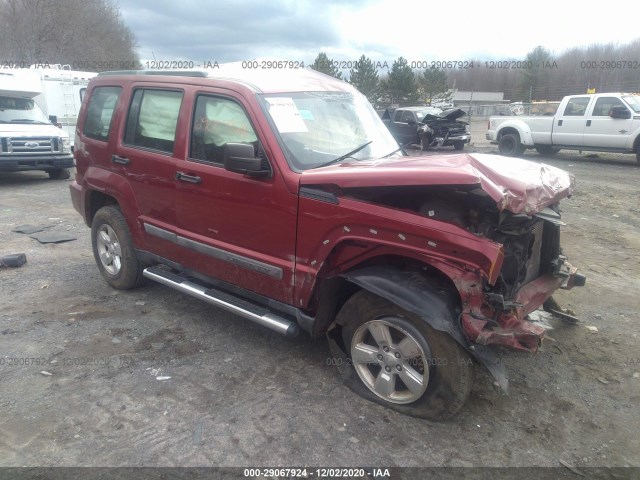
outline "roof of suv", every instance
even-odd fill
[[[183,79],[193,79],[187,83],[206,83],[208,79],[222,80],[241,83],[258,93],[275,93],[313,91],[335,91],[354,92],[354,87],[347,83],[309,68],[274,69],[251,68],[243,67],[241,62],[221,64],[217,67],[206,69],[174,70],[135,70],[102,72],[97,76],[122,76],[129,77],[142,75],[157,76],[164,81],[177,77],[183,77]]]

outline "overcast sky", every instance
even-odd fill
[[[141,60],[192,60],[198,64],[208,61],[225,62],[258,59],[279,59],[312,62],[319,51],[325,51],[331,59],[356,60],[363,54],[377,61],[391,62],[400,56],[412,61],[524,58],[527,53],[540,44],[557,55],[571,47],[595,43],[628,42],[639,36],[637,29],[620,16],[620,9],[596,10],[585,2],[538,0],[520,3],[509,0],[476,1],[390,0],[354,0],[347,4],[334,0],[250,0],[205,2],[193,0],[118,0],[124,20],[136,35]]]

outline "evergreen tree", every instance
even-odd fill
[[[407,59],[400,57],[392,63],[392,67],[388,75],[387,84],[388,93],[392,103],[407,102],[415,102],[418,97],[417,87],[413,70],[409,67]]]
[[[379,78],[373,62],[363,54],[360,58],[356,67],[350,70],[350,75],[349,82],[368,98],[369,101],[374,104],[377,102],[377,98],[379,94]]]
[[[421,98],[424,99],[425,103],[430,104],[435,100],[448,100],[448,91],[447,74],[444,70],[438,69],[425,69],[418,78],[420,89]]]
[[[332,59],[328,58],[324,52],[320,52],[311,66],[311,68],[315,70],[342,80],[342,74],[337,67],[337,63]]]

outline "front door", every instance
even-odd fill
[[[281,178],[261,147],[262,143],[251,119],[248,107],[241,98],[209,92],[194,93],[191,100],[194,110],[189,133],[187,158],[177,165],[178,191],[177,213],[178,231],[177,243],[183,248],[183,262],[185,266],[212,277],[223,280],[251,291],[288,303],[293,301],[293,274],[295,255],[297,196],[287,191]],[[264,167],[271,169],[272,175],[265,177],[252,177],[225,170],[223,160],[224,148],[227,143],[246,143],[254,146],[255,155],[263,158]]]
[[[618,98],[614,97],[599,97],[596,101],[592,110],[588,116],[587,121],[587,125],[584,131],[584,146],[615,148],[625,148],[632,129],[633,116],[631,113],[628,119],[610,118],[610,111],[615,107],[629,108]]]
[[[396,133],[395,137],[402,146],[408,143],[414,143],[417,138],[417,125],[415,121],[414,114],[410,111],[402,110],[400,111],[396,111],[394,117],[394,125]],[[415,123],[410,124],[409,121],[413,121]]]

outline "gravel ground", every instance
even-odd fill
[[[592,156],[561,152],[557,157],[543,160],[576,174],[578,187],[572,199],[564,202],[563,244],[570,259],[588,278],[586,287],[558,294],[556,298],[582,320],[575,326],[556,319],[541,352],[535,356],[502,352],[512,382],[509,396],[493,386],[492,379],[478,367],[473,393],[458,417],[440,424],[407,417],[361,399],[341,384],[336,370],[328,364],[328,345],[303,334],[291,340],[154,283],[128,292],[111,290],[99,275],[91,252],[89,231],[71,205],[67,181],[50,181],[40,172],[0,175],[0,254],[25,252],[29,263],[18,269],[0,269],[0,466],[286,466],[299,465],[330,466],[361,465],[392,466],[559,466],[563,463],[579,468],[601,466],[640,466],[640,360],[637,317],[640,287],[640,210],[637,199],[640,171],[633,156],[609,155]],[[49,231],[74,234],[76,241],[47,246],[11,230],[21,224],[54,225]],[[478,141],[469,151],[492,151]],[[525,157],[538,162],[542,157],[528,152]]]

